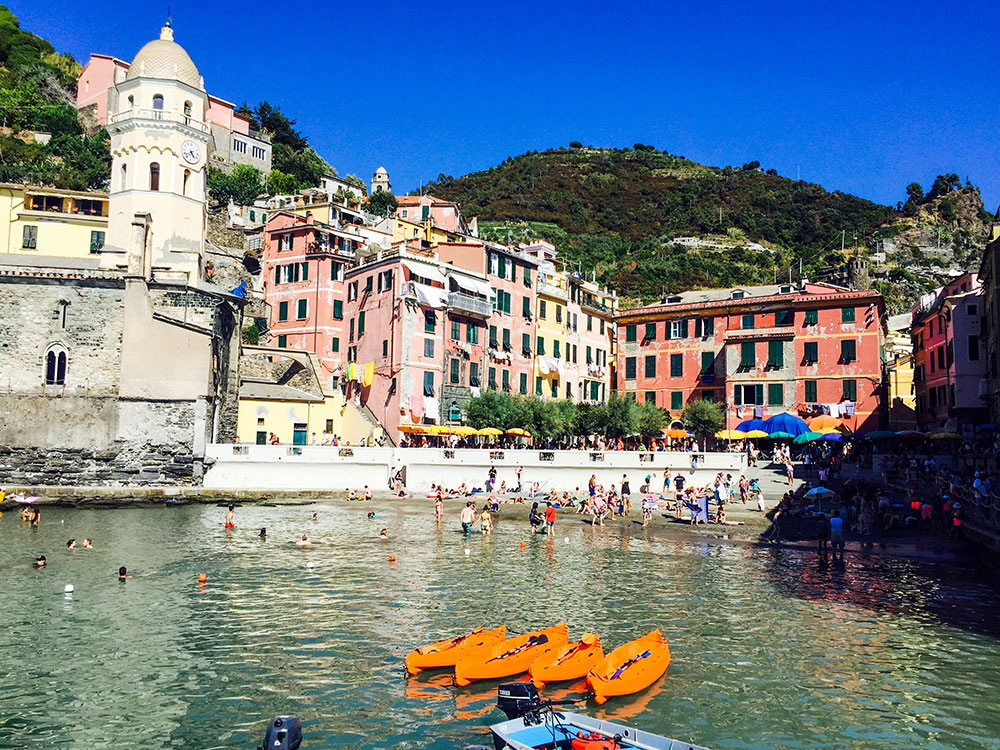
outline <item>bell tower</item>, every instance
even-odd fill
[[[110,189],[108,238],[101,255],[103,267],[126,269],[128,275],[191,283],[201,280],[207,216],[206,183],[208,161],[214,142],[206,117],[209,104],[201,75],[184,49],[173,40],[173,31],[169,23],[162,28],[160,37],[144,45],[133,60],[125,78],[109,91],[107,128],[111,137],[112,167]]]

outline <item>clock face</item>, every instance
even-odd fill
[[[182,145],[182,156],[187,162],[193,164],[199,161],[200,157],[200,148],[194,141],[186,140]]]

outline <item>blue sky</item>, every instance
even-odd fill
[[[187,48],[213,94],[238,102],[266,99],[282,108],[340,174],[355,173],[367,181],[379,164],[387,167],[397,194],[442,174],[458,175],[492,166],[511,155],[580,141],[587,145],[628,146],[639,141],[711,165],[741,164],[754,159],[780,172],[888,204],[904,199],[904,185],[917,180],[927,189],[936,174],[952,171],[980,186],[991,212],[1000,200],[1000,145],[996,86],[1000,49],[992,37],[996,8],[985,2],[710,2],[614,3],[578,2],[434,3],[213,3],[184,0],[128,4],[131,14],[108,12],[107,4],[7,0],[24,27],[85,62],[92,50],[130,59],[144,42],[156,36],[170,3],[177,41]]]

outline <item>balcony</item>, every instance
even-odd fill
[[[459,292],[453,292],[448,295],[448,308],[465,314],[483,318],[487,318],[491,317],[493,310],[492,304],[487,300],[479,298]]]
[[[581,307],[595,311],[601,314],[607,315],[610,314],[610,309],[605,305],[595,300],[584,295],[581,298],[579,303]]]
[[[203,133],[211,132],[209,125],[190,116],[159,109],[134,108],[112,115],[109,119],[109,124],[117,124],[132,119],[139,119],[177,123],[181,124]]]
[[[561,287],[551,282],[545,281],[543,279],[539,278],[537,285],[537,293],[559,298],[566,300],[568,298],[568,292],[566,287]]]

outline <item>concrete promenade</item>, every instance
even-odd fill
[[[628,475],[633,493],[638,492],[646,474],[657,474],[662,484],[662,472],[683,473],[689,486],[700,486],[711,481],[720,470],[738,477],[744,466],[744,455],[733,452],[661,452],[516,449],[369,448],[360,447],[213,444],[206,449],[210,465],[202,486],[214,490],[318,490],[337,491],[369,485],[374,491],[388,488],[391,475],[401,469],[408,492],[426,492],[432,484],[453,488],[462,485],[484,487],[491,465],[497,468],[497,486],[504,481],[510,489],[517,486],[517,468],[522,467],[522,484],[525,490],[536,482],[544,492],[553,487],[560,491],[586,487],[591,475],[607,488],[614,484],[619,490],[623,474]]]

